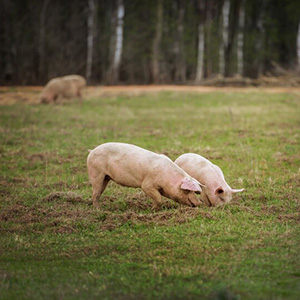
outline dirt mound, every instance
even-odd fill
[[[54,202],[58,200],[62,200],[68,202],[74,203],[75,202],[84,202],[83,198],[77,194],[73,192],[69,191],[70,192],[54,192],[49,194],[41,200],[43,201],[50,202]]]
[[[120,200],[116,197],[105,196],[101,201],[101,206],[99,210],[93,208],[90,201],[85,200],[79,195],[73,192],[61,192],[57,191],[50,194],[38,201],[33,206],[28,206],[20,203],[4,208],[0,213],[0,231],[11,232],[23,232],[27,231],[36,232],[46,232],[69,233],[88,229],[92,226],[94,231],[96,226],[96,230],[112,230],[124,226],[132,226],[140,224],[160,226],[182,224],[199,217],[206,218],[214,218],[209,212],[202,211],[201,208],[194,208],[184,207],[167,200],[164,205],[161,211],[155,213],[151,209],[152,203],[143,193],[139,192]]]

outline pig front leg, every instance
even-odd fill
[[[152,198],[153,200],[153,202],[152,209],[156,211],[160,210],[162,203],[162,197],[159,191],[155,188],[154,187],[143,183],[142,186],[142,188],[146,195]]]

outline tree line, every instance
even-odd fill
[[[129,84],[174,83],[178,84],[193,83],[199,84],[204,80],[218,76],[223,78],[235,76],[257,78],[263,75],[272,75],[274,63],[288,70],[299,71],[300,61],[300,1],[296,0],[75,0],[71,1],[53,0],[0,0],[0,84],[44,84],[51,78],[68,74],[79,74],[85,76],[90,84]]]

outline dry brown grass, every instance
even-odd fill
[[[5,208],[0,212],[0,222],[11,222],[10,228],[4,230],[11,232],[23,232],[27,231],[36,232],[57,232],[61,233],[78,231],[77,225],[86,222],[90,224],[97,223],[99,230],[112,230],[124,225],[125,223],[150,225],[152,224],[160,226],[185,223],[200,216],[204,218],[214,219],[211,213],[202,211],[198,209],[186,207],[180,207],[175,203],[168,201],[165,204],[162,211],[156,212],[151,212],[151,202],[141,193],[137,193],[132,196],[125,197],[125,206],[129,208],[123,212],[117,209],[115,205],[117,199],[113,195],[112,197],[106,196],[102,198],[100,211],[92,207],[91,202],[86,201],[79,195],[73,192],[52,192],[32,206],[27,206],[21,203],[16,204]]]
[[[172,85],[132,85],[130,86],[90,86],[84,89],[83,92],[84,98],[103,97],[112,97],[121,95],[124,96],[135,96],[147,93],[155,93],[163,91],[172,91],[185,93],[190,92],[194,93],[229,92],[242,92],[249,93],[253,92],[274,93],[293,93],[300,94],[300,87],[225,87],[203,86],[194,86]],[[38,104],[38,95],[42,90],[43,87],[39,86],[13,87],[2,86],[0,89],[0,105],[8,105],[18,103]]]

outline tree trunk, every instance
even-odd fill
[[[204,62],[205,68],[204,76],[208,77],[207,78],[211,77],[212,73],[212,56],[211,52],[213,48],[213,46],[211,42],[212,30],[212,23],[213,15],[212,11],[213,9],[214,1],[210,0],[211,1],[206,1],[205,20],[205,28],[204,32],[205,38],[205,58]]]
[[[256,54],[257,60],[256,58],[257,72],[257,76],[260,77],[263,75],[264,69],[264,61],[265,41],[265,28],[264,24],[265,8],[266,4],[263,0],[260,10],[260,13],[258,17],[257,22],[258,33],[255,45]]]
[[[297,39],[297,55],[298,69],[299,74],[300,72],[300,20],[299,22],[298,28]]]
[[[228,46],[229,26],[229,22],[230,4],[230,0],[225,0],[222,9],[222,21],[223,19],[222,26],[222,40],[220,44],[219,53],[219,73],[223,78],[225,75],[225,69],[226,65],[225,56],[225,52]]]
[[[242,0],[240,5],[239,12],[239,28],[237,44],[237,74],[242,77],[243,77],[244,69],[244,37],[245,17],[245,0]]]
[[[7,6],[7,3],[3,2],[0,11],[0,46],[1,44],[0,51],[0,70],[3,70],[0,74],[0,79],[2,79],[1,83],[7,84],[8,83],[12,82],[13,78],[13,70],[14,70],[13,66],[11,48],[11,23],[12,23],[9,17]]]
[[[186,70],[184,54],[184,42],[183,37],[184,27],[183,22],[184,24],[185,5],[185,1],[183,0],[177,0],[176,2],[178,5],[178,15],[176,32],[175,47],[175,78],[174,78],[176,82],[185,82],[186,80]]]
[[[158,0],[157,7],[157,15],[156,30],[155,37],[153,43],[153,47],[152,68],[153,83],[158,83],[160,80],[160,75],[159,77],[160,71],[159,61],[160,53],[160,44],[162,35],[163,7],[162,0]]]
[[[94,0],[88,0],[88,10],[87,29],[87,52],[86,71],[86,78],[87,82],[90,82],[92,75],[93,56],[94,36],[94,31],[95,11],[95,4]]]
[[[45,20],[47,7],[49,3],[49,0],[44,0],[41,11],[40,15],[39,34],[39,43],[38,50],[39,60],[39,64],[38,71],[39,81],[42,82],[45,80],[45,67],[46,63],[45,58]]]
[[[204,57],[205,39],[204,31],[205,11],[205,1],[203,0],[198,0],[197,4],[198,12],[198,35],[197,56],[197,66],[196,73],[195,82],[198,83],[203,79],[204,61]]]
[[[196,77],[195,81],[198,83],[203,79],[203,75],[204,59],[204,43],[205,45],[204,38],[204,25],[202,21],[198,26],[198,47],[197,66]]]
[[[109,82],[112,84],[117,83],[119,79],[119,75],[121,60],[123,44],[123,27],[125,10],[123,0],[117,0],[116,18],[115,27],[115,34],[113,38],[115,43],[114,43],[113,49],[114,47],[113,54],[113,59],[112,63],[110,67],[109,78]]]

